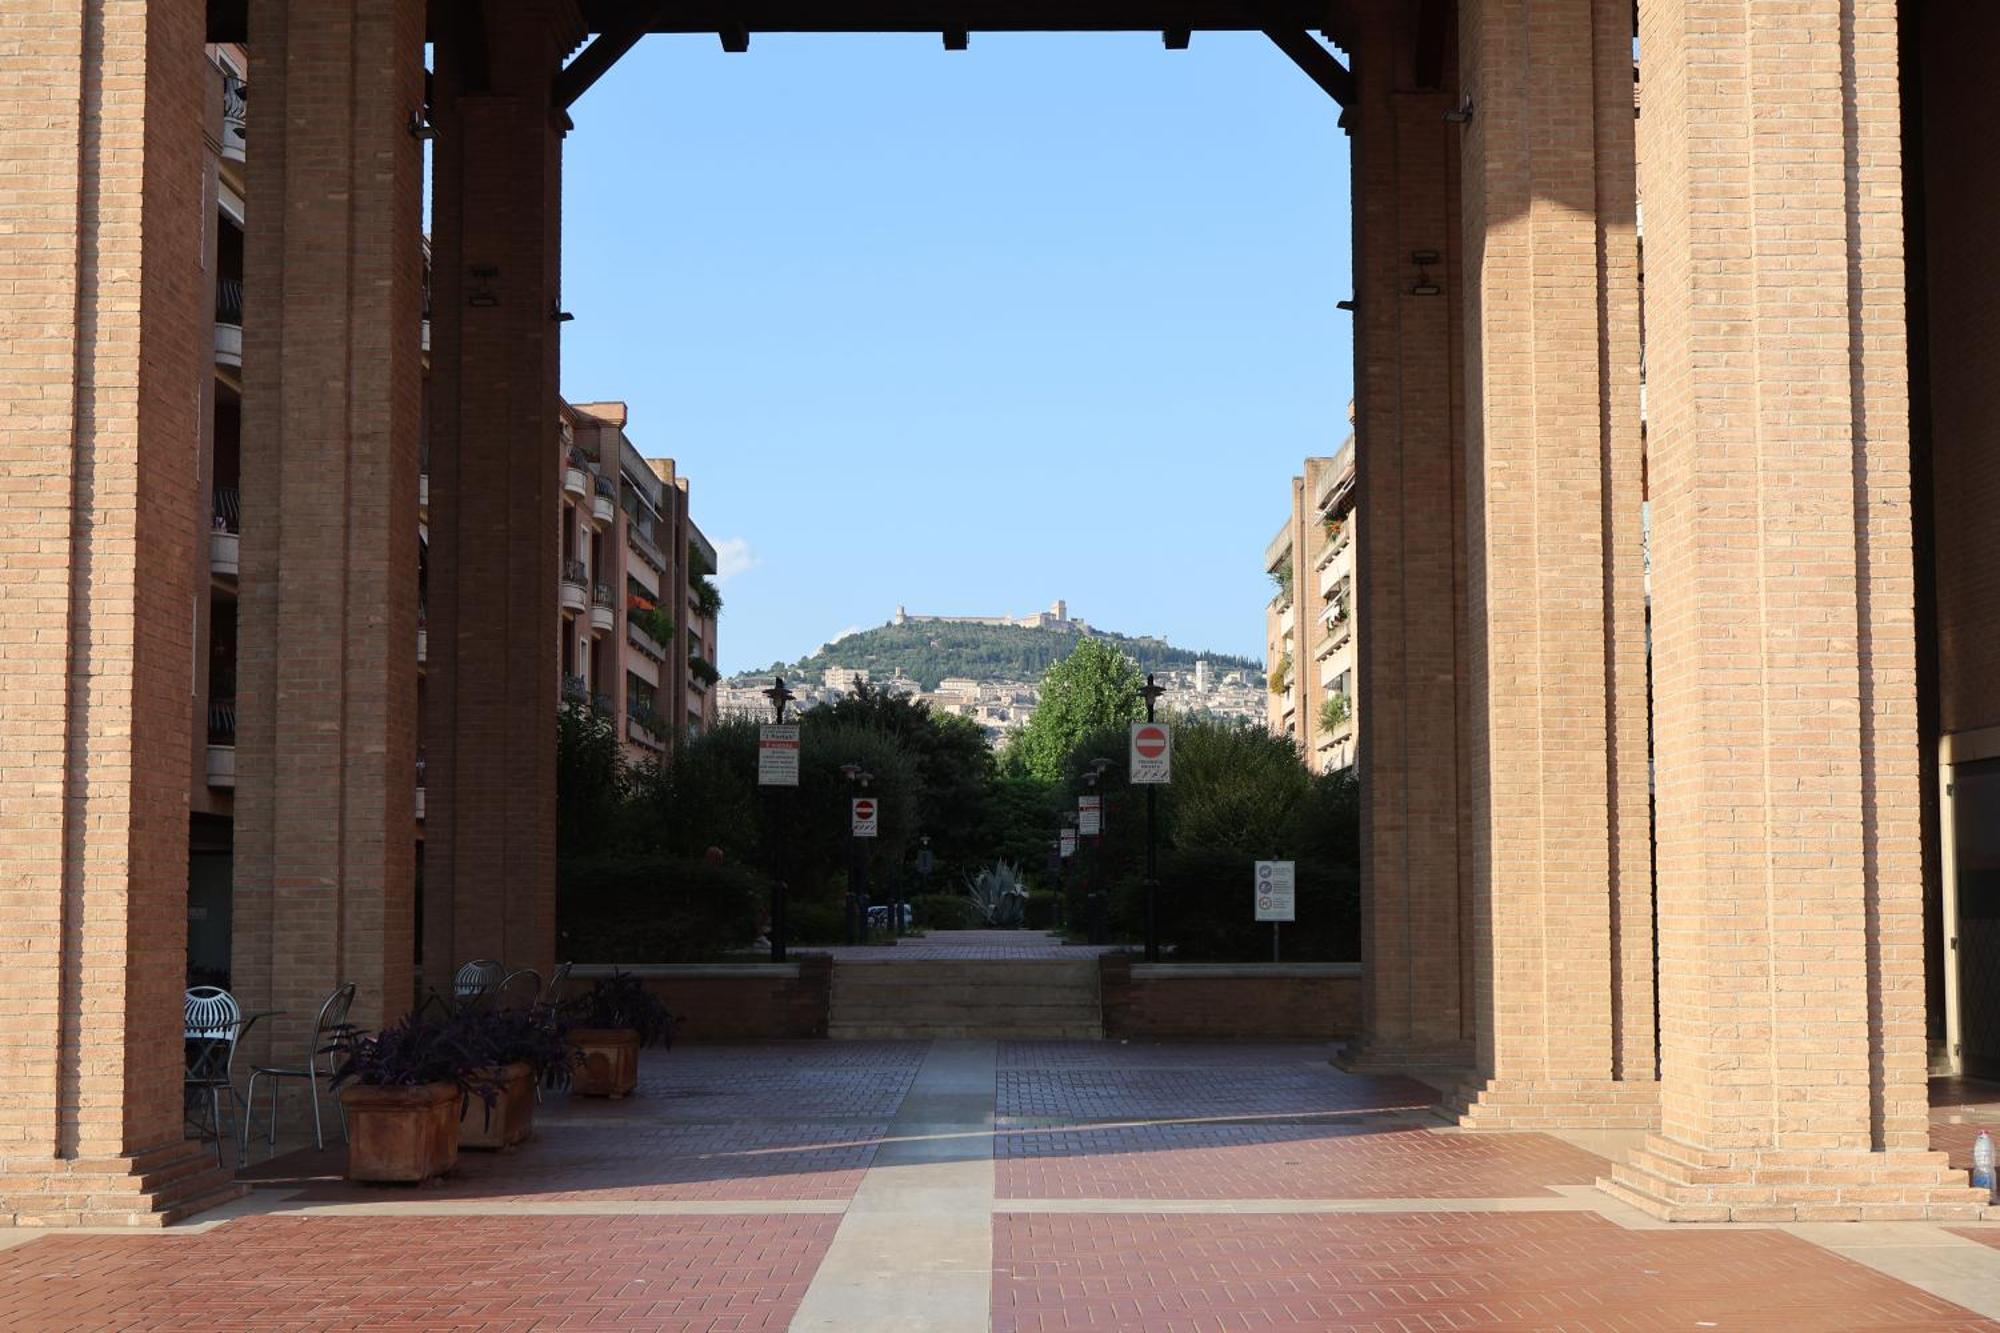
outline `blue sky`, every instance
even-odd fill
[[[1343,438],[1352,371],[1348,226],[1348,145],[1331,102],[1261,36],[1197,34],[1190,51],[1165,52],[1157,35],[974,35],[969,52],[945,53],[937,36],[756,37],[747,55],[725,55],[714,38],[648,37],[578,104],[566,158],[564,394],[630,402],[630,434],[648,455],[672,455],[692,480],[694,517],[727,554],[720,664],[732,673],[794,658],[848,629],[884,623],[900,602],[916,613],[1024,613],[1066,597],[1073,613],[1111,630],[1162,634],[1188,647],[1261,654],[1264,544],[1282,521],[1286,482],[1309,452],[1330,452]]]

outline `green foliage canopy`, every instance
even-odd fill
[[[1006,760],[1011,771],[1053,782],[1062,778],[1065,757],[1093,730],[1139,720],[1144,711],[1140,691],[1143,680],[1137,667],[1115,647],[1097,639],[1082,639],[1064,660],[1051,667],[1041,680],[1041,699],[1028,725],[1009,741]]]

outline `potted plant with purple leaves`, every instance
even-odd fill
[[[356,1181],[419,1182],[450,1171],[456,1166],[461,1113],[473,1098],[490,1105],[499,1091],[487,1072],[489,1057],[462,1025],[411,1015],[378,1033],[345,1040],[337,1050],[342,1059],[332,1085],[341,1099],[349,1134],[347,1177]]]
[[[566,1025],[557,1017],[540,1010],[468,1010],[453,1022],[464,1030],[468,1048],[479,1053],[485,1062],[480,1072],[495,1090],[494,1097],[477,1106],[467,1099],[461,1107],[460,1145],[470,1149],[506,1149],[532,1136],[536,1083],[546,1077],[556,1084],[568,1081],[568,1071],[577,1054],[566,1038]]]
[[[623,1098],[636,1088],[638,1052],[642,1046],[671,1047],[675,1019],[664,1003],[637,978],[623,971],[596,980],[591,989],[563,1007],[568,1024],[567,1041],[577,1052],[572,1072],[572,1088],[578,1095]]]

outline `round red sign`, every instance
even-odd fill
[[[865,821],[872,818],[875,812],[873,800],[861,799],[854,802],[854,813],[857,818]]]
[[[1165,753],[1167,746],[1167,736],[1164,730],[1157,727],[1150,727],[1140,730],[1136,738],[1135,747],[1142,758],[1155,759]]]

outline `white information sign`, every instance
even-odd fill
[[[1255,867],[1255,920],[1261,922],[1295,922],[1295,861],[1259,861]]]
[[[1072,828],[1063,828],[1060,835],[1060,853],[1062,857],[1067,858],[1073,857],[1077,849],[1077,831]]]
[[[1132,724],[1130,735],[1130,750],[1128,762],[1129,781],[1136,785],[1166,785],[1171,783],[1172,733],[1168,724],[1150,722]]]
[[[1090,837],[1100,836],[1103,829],[1101,796],[1079,796],[1078,807],[1078,832],[1081,836]]]
[[[879,808],[876,799],[868,797],[854,798],[851,803],[852,819],[852,835],[857,838],[874,838],[878,836]]]
[[[798,786],[800,767],[800,728],[798,724],[767,724],[760,727],[758,777],[759,786]]]

